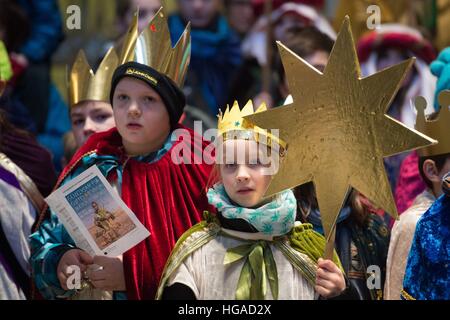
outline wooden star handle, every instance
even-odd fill
[[[335,240],[336,230],[336,226],[334,226],[330,235],[327,241],[324,252],[324,259],[328,259],[332,261],[333,261],[333,257]]]

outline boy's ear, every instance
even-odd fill
[[[423,168],[422,168],[425,175],[431,182],[439,182],[440,180],[439,176],[439,172],[434,161],[430,159],[426,159],[423,164]]]

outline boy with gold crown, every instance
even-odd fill
[[[263,198],[272,176],[276,170],[279,158],[283,158],[286,148],[285,142],[268,132],[247,122],[243,117],[254,114],[251,100],[241,111],[237,102],[219,118],[216,152],[216,167],[211,179],[211,186],[208,190],[208,202],[218,210],[217,216],[205,211],[206,220],[187,231],[178,242],[167,263],[157,295],[158,299],[246,299],[313,299],[319,296],[328,298],[338,295],[345,289],[345,279],[335,252],[333,261],[319,259],[325,247],[325,239],[313,230],[310,224],[295,223],[296,209],[296,201],[292,191],[288,189],[268,199]],[[262,105],[255,113],[264,111],[266,105]]]
[[[85,56],[84,52],[80,50],[72,67],[68,86],[69,94],[70,117],[72,125],[72,130],[75,140],[77,149],[82,146],[93,133],[105,131],[110,129],[115,126],[112,108],[109,99],[109,94],[112,76],[114,71],[119,66],[119,58],[116,53],[114,48],[110,48],[97,70],[95,74],[90,67]]]
[[[411,246],[418,221],[434,202],[443,194],[442,183],[443,176],[450,171],[450,137],[449,133],[450,119],[450,113],[448,106],[450,95],[450,91],[440,91],[439,100],[441,107],[440,111],[430,115],[428,120],[425,119],[424,111],[426,106],[426,101],[421,97],[416,98],[415,102],[417,111],[416,129],[421,132],[437,140],[438,144],[419,150],[419,161],[418,165],[420,173],[428,188],[417,196],[414,201],[413,205],[400,216],[400,220],[395,222],[392,230],[386,266],[386,279],[384,291],[385,299],[390,300],[399,300],[408,256]]]
[[[92,257],[78,249],[54,213],[48,210],[41,215],[36,232],[31,236],[32,254],[31,262],[35,283],[41,294],[48,299],[71,297],[75,292],[67,288],[68,266],[77,265],[85,273],[84,277],[95,289],[113,292],[113,298],[142,299],[153,299],[166,261],[176,241],[184,232],[201,219],[201,212],[209,206],[203,190],[212,167],[196,158],[207,147],[191,130],[185,129],[188,134],[181,141],[172,133],[184,128],[177,124],[183,111],[185,100],[181,88],[189,61],[190,39],[188,27],[174,49],[172,47],[165,13],[160,9],[147,28],[137,37],[137,16],[122,49],[122,57],[132,57],[133,61],[121,65],[114,71],[110,93],[110,98],[117,127],[105,132],[92,135],[75,155],[60,177],[58,186],[78,175],[92,165],[96,165],[118,191],[124,201],[150,233],[149,237],[119,257],[113,258],[96,256]],[[177,164],[173,159],[176,155],[174,151],[181,146],[193,151],[188,160]],[[90,264],[100,265],[103,269],[94,271],[88,270]]]

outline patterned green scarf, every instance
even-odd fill
[[[246,208],[237,206],[232,203],[225,190],[223,184],[216,184],[214,187],[209,189],[207,194],[209,203],[217,208],[221,213],[223,217],[230,219],[243,219],[249,223],[259,231],[267,235],[276,236],[287,234],[293,227],[295,222],[296,208],[296,200],[292,190],[287,190],[276,196],[274,200],[257,208]]]

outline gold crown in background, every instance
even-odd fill
[[[168,23],[168,17],[162,6],[139,36],[138,33],[138,11],[135,15],[125,38],[120,57],[120,64],[130,61],[134,61],[151,67],[159,72],[164,74],[170,78],[181,88],[184,82],[190,60],[191,45],[190,28],[190,22],[173,48],[172,45]]]
[[[241,111],[241,108],[236,100],[231,108],[227,107],[224,113],[220,112],[218,116],[218,137],[223,137],[223,141],[231,139],[249,139],[253,138],[257,141],[265,144],[271,147],[272,141],[276,143],[280,146],[280,152],[284,153],[287,146],[286,142],[269,132],[269,131],[256,126],[244,118],[246,116],[262,112],[267,110],[265,103],[262,103],[256,111],[254,111],[253,103],[250,99]]]
[[[108,51],[97,70],[95,75],[88,62],[85,54],[83,50],[79,51],[70,73],[69,84],[69,98],[70,108],[71,108],[80,102],[89,100],[109,102],[109,98],[112,76],[119,63],[119,59],[114,48],[112,46]]]
[[[440,108],[437,118],[434,120],[426,120],[424,112],[428,103],[425,98],[421,96],[417,97],[414,102],[417,110],[417,115],[415,128],[422,133],[438,141],[438,143],[418,150],[419,156],[432,156],[450,153],[450,112],[449,108],[450,104],[450,90],[444,90],[439,93],[438,100]]]

